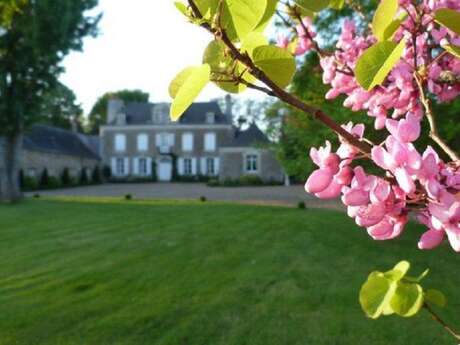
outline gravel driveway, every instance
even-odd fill
[[[287,187],[283,186],[243,187],[209,187],[204,184],[194,183],[150,183],[148,184],[107,184],[103,185],[63,189],[52,191],[43,191],[39,194],[46,196],[79,196],[102,197],[122,197],[127,194],[131,194],[134,198],[141,199],[191,199],[195,200],[203,196],[209,200],[226,201],[234,201],[247,203],[266,204],[297,205],[298,202],[305,201],[307,206],[318,207],[336,207],[337,201],[326,202],[320,201],[312,197],[305,193],[303,186],[299,185]]]

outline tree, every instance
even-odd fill
[[[40,112],[41,116],[36,121],[65,129],[70,129],[75,128],[82,132],[83,128],[83,111],[80,105],[76,101],[76,96],[73,91],[63,84],[58,82],[56,86],[44,95],[43,100],[42,108]]]
[[[100,126],[106,124],[107,118],[107,107],[109,99],[119,99],[125,102],[139,102],[143,103],[148,102],[150,97],[149,93],[144,92],[140,90],[122,90],[114,92],[108,92],[103,95],[97,100],[88,116],[89,123],[88,128],[88,132],[94,134],[98,134]]]
[[[0,148],[0,200],[9,202],[18,200],[21,196],[18,180],[18,173],[23,131],[40,118],[43,105],[43,96],[57,86],[59,73],[63,70],[60,64],[65,56],[72,50],[80,50],[82,46],[82,39],[88,35],[95,35],[97,26],[100,16],[93,17],[87,16],[86,11],[96,6],[97,0],[42,0],[38,1],[25,1],[17,12],[11,16],[11,21],[0,36],[0,133],[1,137]]]
[[[412,214],[427,229],[418,242],[419,249],[429,250],[447,241],[453,250],[460,253],[460,156],[448,140],[442,136],[437,124],[445,114],[435,114],[440,105],[458,100],[460,95],[460,45],[460,3],[455,1],[436,1],[382,0],[375,11],[370,25],[366,25],[366,15],[356,1],[334,0],[251,1],[239,0],[188,0],[186,4],[179,2],[175,6],[192,23],[208,31],[214,38],[204,53],[202,64],[184,68],[171,83],[169,91],[173,101],[170,114],[172,120],[177,121],[210,81],[223,89],[238,93],[251,88],[272,96],[326,126],[338,139],[336,146],[327,140],[324,146],[310,149],[310,156],[316,167],[305,184],[306,191],[322,199],[340,199],[347,208],[347,214],[375,240],[390,240],[401,236]],[[409,276],[410,262],[402,261],[388,272],[373,271],[360,291],[360,303],[367,316],[374,319],[384,315],[413,316],[424,309],[456,340],[460,340],[460,335],[436,314],[432,306],[445,306],[446,299],[440,291],[423,289],[421,282],[428,271],[417,277]],[[319,56],[323,82],[329,87],[324,97],[329,101],[344,97],[343,106],[353,111],[368,114],[375,132],[385,140],[376,142],[368,132],[373,130],[353,114],[349,122],[341,123],[313,101],[305,101],[288,88],[297,70],[296,56],[302,56],[311,51]],[[355,14],[352,20],[344,20],[337,44],[327,50],[319,45],[311,14],[342,8],[349,3]],[[287,37],[280,37],[276,46],[268,42],[263,32],[269,20],[277,11],[278,4],[288,16],[282,21],[291,28]],[[423,148],[423,129],[429,133],[430,145]],[[369,171],[363,161],[374,166],[376,171]]]

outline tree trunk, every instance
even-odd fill
[[[20,134],[13,136],[0,137],[0,202],[7,202],[11,203],[20,200],[22,196],[19,179],[20,166],[22,146],[22,135]]]

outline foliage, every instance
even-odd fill
[[[101,96],[96,102],[93,106],[88,116],[88,120],[89,122],[88,126],[87,131],[92,134],[98,134],[100,126],[107,123],[107,111],[108,101],[111,99],[117,99],[121,100],[125,102],[139,102],[143,103],[148,102],[150,97],[149,93],[144,92],[140,90],[119,90],[121,91],[108,92]]]
[[[94,184],[98,184],[102,183],[102,176],[101,171],[98,165],[97,165],[93,168],[91,178],[91,182]]]
[[[71,179],[69,168],[65,167],[62,172],[61,175],[61,182],[63,186],[68,186],[72,184],[72,177]]]
[[[104,165],[102,169],[102,175],[104,179],[104,181],[108,181],[110,180],[112,176],[112,172],[110,167],[106,165]]]
[[[49,187],[50,183],[50,180],[48,170],[46,167],[42,172],[39,181],[39,187],[41,188],[45,188]]]
[[[89,177],[86,168],[82,168],[80,171],[79,179],[79,183],[82,185],[87,185],[89,182]]]
[[[76,97],[73,91],[61,83],[57,83],[56,87],[51,90],[44,95],[43,100],[42,108],[40,112],[41,116],[37,121],[41,123],[45,123],[57,127],[68,129],[72,129],[74,128],[80,131],[83,131],[83,111],[80,105],[76,103]]]

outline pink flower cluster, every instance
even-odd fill
[[[388,137],[384,146],[374,146],[371,157],[375,164],[387,172],[386,178],[366,174],[362,166],[350,167],[353,161],[357,156],[358,150],[341,139],[342,143],[335,154],[329,141],[320,149],[312,148],[310,154],[311,158],[318,167],[309,177],[305,186],[306,191],[322,199],[333,199],[341,196],[342,203],[348,207],[348,215],[354,219],[358,225],[366,228],[370,236],[377,240],[393,239],[401,234],[408,220],[408,215],[411,211],[417,213],[417,219],[430,229],[420,238],[419,249],[430,249],[439,245],[447,235],[453,249],[460,252],[460,202],[455,195],[460,192],[460,172],[457,167],[446,165],[432,148],[428,147],[421,156],[409,139],[411,130],[410,126]],[[363,138],[364,125],[353,126],[349,123],[345,128],[357,138]],[[420,204],[422,208],[414,207]]]
[[[359,85],[353,74],[357,61],[363,52],[377,41],[373,36],[359,36],[354,22],[345,21],[334,55],[322,57],[323,82],[332,86],[325,98],[332,99],[346,94],[344,105],[355,111],[366,110],[369,116],[375,117],[375,129],[386,129],[388,136],[381,145],[374,145],[370,153],[361,155],[357,149],[341,138],[337,152],[333,152],[330,142],[320,149],[312,148],[309,156],[318,167],[307,180],[305,190],[321,198],[341,198],[349,214],[359,226],[366,228],[370,236],[378,241],[392,239],[402,234],[411,212],[429,229],[420,237],[419,249],[431,249],[437,247],[447,238],[454,251],[460,252],[460,162],[444,163],[433,148],[429,147],[421,155],[413,144],[420,136],[424,110],[420,99],[419,86],[413,75],[423,69],[427,78],[425,87],[441,102],[451,101],[460,95],[460,60],[449,54],[438,56],[441,46],[448,43],[460,45],[460,37],[435,23],[433,19],[433,12],[440,8],[460,9],[460,0],[425,0],[415,8],[414,1],[400,0],[400,5],[410,12],[393,38],[397,41],[406,38],[407,44],[401,62],[394,67],[384,84],[367,91]],[[384,177],[367,174],[361,166],[354,164],[355,160],[362,157],[371,159],[374,164],[385,171]],[[349,124],[344,128],[358,140],[363,140],[364,126]],[[423,29],[419,29],[412,18],[419,18]]]
[[[294,55],[302,55],[311,50],[314,46],[312,39],[316,38],[316,34],[313,27],[311,18],[305,17],[303,20],[303,24],[297,24],[296,31],[297,35],[294,39],[295,46]],[[277,44],[279,48],[288,49],[292,41],[286,36],[281,34],[278,37]]]

